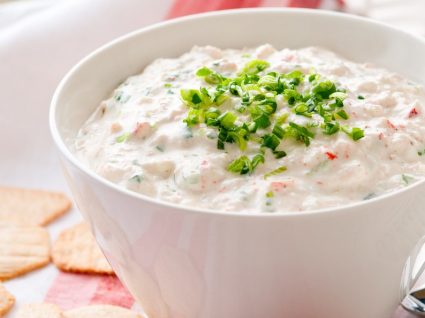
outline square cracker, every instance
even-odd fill
[[[97,244],[93,236],[87,223],[81,223],[63,231],[59,236],[57,240],[53,245],[52,254],[53,263],[60,269],[65,271],[87,273],[110,274],[114,273],[112,269]]]
[[[0,317],[3,317],[13,306],[15,302],[15,297],[6,290],[4,286],[0,283]]]
[[[46,303],[39,303],[37,304],[27,304],[20,308],[17,314],[16,318],[64,318],[62,311],[57,305]]]
[[[0,222],[4,222],[21,225],[45,225],[63,214],[69,210],[71,206],[71,202],[65,195],[61,193],[38,190],[25,189],[4,187],[0,187]]]
[[[49,263],[50,259],[50,244],[49,235],[46,229],[38,226],[20,226],[0,223],[0,280],[7,279],[17,276],[41,267]]]

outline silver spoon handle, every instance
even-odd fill
[[[407,260],[403,271],[401,284],[400,287],[400,294],[401,304],[403,308],[417,315],[425,316],[425,288],[414,289],[419,279],[425,270],[425,262],[423,258],[425,242],[425,237],[423,237],[415,246]],[[420,264],[419,268],[415,268]]]

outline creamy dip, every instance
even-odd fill
[[[425,88],[401,76],[370,64],[360,64],[349,61],[327,50],[315,46],[296,50],[284,49],[280,51],[268,44],[252,49],[235,50],[231,49],[222,50],[211,46],[197,47],[178,58],[154,60],[141,74],[129,78],[117,88],[107,100],[103,101],[81,129],[75,141],[75,152],[84,164],[101,176],[125,188],[161,200],[198,208],[253,213],[302,211],[343,205],[371,198],[406,186],[425,176]],[[264,161],[249,173],[241,174],[229,171],[229,164],[243,155],[253,158],[260,146],[251,141],[243,151],[237,143],[226,143],[224,149],[217,148],[217,129],[202,123],[189,126],[183,121],[188,115],[189,108],[181,99],[181,89],[215,88],[196,73],[198,69],[205,67],[226,77],[236,77],[247,62],[255,59],[267,61],[269,66],[257,74],[262,76],[270,72],[285,73],[298,70],[307,75],[299,87],[309,87],[309,74],[320,74],[320,78],[332,81],[346,94],[343,108],[349,118],[340,121],[341,125],[360,128],[365,136],[356,141],[344,131],[326,136],[320,128],[320,119],[315,115],[308,117],[295,113],[294,109],[282,95],[275,96],[277,107],[275,117],[284,114],[286,123],[291,122],[304,126],[315,133],[308,146],[293,138],[283,138],[276,150],[284,151],[287,155],[280,158],[267,149],[263,151]],[[222,112],[229,110],[245,118],[234,109],[240,105],[241,97],[231,96],[218,107]],[[270,132],[272,127],[263,130]],[[279,167],[285,167],[274,173]]]

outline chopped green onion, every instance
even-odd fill
[[[348,95],[346,93],[342,92],[341,92],[337,91],[339,92],[335,92],[330,95],[329,98],[338,99],[342,101],[346,98],[347,98]]]
[[[274,134],[268,134],[263,136],[263,141],[262,146],[272,149],[274,151],[280,143],[280,141],[278,137]]]
[[[402,174],[402,179],[406,186],[407,185],[408,185],[414,181],[415,179],[414,177],[404,174]]]
[[[234,124],[237,118],[237,116],[231,112],[227,111],[218,117],[218,120],[223,127],[227,129],[230,129],[234,127]]]
[[[137,174],[133,176],[128,180],[130,181],[138,183],[141,183],[142,182],[144,178],[142,174]]]
[[[183,89],[180,91],[181,97],[182,99],[185,104],[191,107],[198,108],[202,106],[208,106],[212,104],[212,101],[206,90],[201,91],[193,89]]]
[[[286,122],[287,118],[289,117],[289,113],[286,113],[282,115],[278,117],[277,116],[276,123],[276,124],[280,125]]]
[[[126,142],[131,135],[131,134],[132,133],[128,132],[126,133],[125,133],[117,137],[116,137],[115,141],[118,143],[121,143]]]
[[[285,157],[287,155],[285,151],[273,151],[273,153],[276,159],[279,159]]]
[[[274,195],[273,191],[270,191],[266,193],[266,197],[268,198],[272,198]]]
[[[239,129],[238,131],[232,131],[228,133],[228,136],[239,146],[240,150],[244,151],[246,149],[247,143],[245,136],[247,135],[247,131],[243,129]]]
[[[348,127],[344,126],[340,128],[342,129],[342,130],[355,141],[356,141],[364,137],[364,132],[362,129],[355,127],[350,131]]]
[[[287,167],[286,166],[282,166],[264,175],[264,179],[268,179],[266,178],[277,175],[282,173],[286,171],[287,169]]]
[[[345,110],[342,109],[340,110],[339,111],[334,113],[334,114],[336,118],[340,118],[344,120],[346,120],[350,117],[348,115],[345,111]]]
[[[302,98],[301,94],[299,93],[294,89],[286,89],[283,91],[283,95],[286,99],[289,105],[294,105],[296,102],[301,100]]]
[[[126,94],[125,94],[121,91],[119,91],[114,97],[114,98],[117,102],[122,103],[122,104],[127,102],[131,97],[130,95]]]
[[[326,122],[328,123],[324,123],[322,129],[323,127],[323,133],[327,135],[332,135],[336,133],[340,130],[340,126],[338,122]]]
[[[250,159],[246,156],[240,156],[242,157],[236,159],[230,163],[227,169],[231,172],[241,174],[241,175],[249,173],[252,171],[252,165]]]
[[[309,117],[311,117],[311,114],[309,113],[307,113],[309,109],[306,103],[298,103],[293,109],[295,113],[299,115],[303,115]]]
[[[358,127],[351,128],[340,125],[340,121],[349,119],[349,115],[344,109],[344,101],[348,95],[345,89],[338,87],[335,82],[323,78],[317,73],[304,74],[299,68],[287,73],[281,73],[274,71],[263,74],[258,74],[270,66],[268,62],[263,60],[252,60],[248,61],[236,77],[228,78],[205,66],[198,69],[195,74],[210,85],[196,89],[181,89],[180,93],[183,103],[188,106],[188,113],[184,121],[189,128],[198,125],[206,125],[214,134],[214,139],[217,138],[217,148],[224,150],[227,143],[237,144],[242,155],[229,164],[228,170],[241,174],[252,173],[259,163],[264,163],[265,148],[269,148],[277,160],[286,156],[286,151],[276,149],[285,138],[292,138],[309,146],[315,135],[316,127],[320,127],[322,135],[332,135],[337,133],[341,130],[356,141],[364,137],[364,131]],[[293,122],[286,123],[290,115],[290,109],[294,115],[310,118],[314,116],[314,120],[308,122],[302,126]],[[255,150],[252,145],[260,152],[251,159],[246,156],[245,152]],[[233,110],[229,110],[230,102],[222,112],[218,107],[228,100],[232,102]],[[425,151],[417,151],[420,156],[425,155]],[[164,87],[171,87],[170,83],[165,83]],[[358,99],[364,98],[359,94]],[[214,66],[220,64],[215,61]],[[286,103],[281,103],[282,98]]]
[[[286,78],[290,79],[289,83],[295,86],[299,85],[303,80],[304,78],[304,73],[298,70],[295,70],[291,72],[287,74],[286,73]]]
[[[163,152],[164,152],[164,146],[160,145],[158,145],[155,147],[158,151]]]
[[[258,164],[263,163],[265,162],[264,155],[262,154],[258,154],[254,156],[251,162],[252,167],[253,171],[258,165]]]
[[[241,72],[241,74],[256,74],[262,71],[270,66],[270,65],[267,61],[261,60],[253,60],[247,63],[246,63]]]
[[[312,90],[312,93],[316,95],[316,96],[320,96],[323,99],[327,99],[331,96],[330,95],[336,92],[336,87],[334,83],[328,80],[325,80],[315,85]]]
[[[298,140],[304,142],[305,145],[308,146],[310,145],[310,138],[314,138],[314,134],[306,128],[297,124],[293,122],[290,122],[288,127],[293,128],[291,129],[289,134],[296,138]]]
[[[189,127],[191,127],[200,123],[203,122],[204,118],[204,111],[201,109],[199,109],[191,108],[188,113],[187,117],[183,120],[187,125]]]
[[[206,67],[201,67],[203,68],[198,69],[196,73],[197,76],[204,77],[213,73],[213,71]]]
[[[196,73],[197,76],[204,78],[205,82],[209,83],[210,84],[218,84],[222,83],[225,79],[223,76],[217,73],[206,67],[201,67],[203,68],[198,69]]]
[[[284,137],[285,131],[282,127],[277,124],[276,124],[273,129],[272,132],[275,135],[280,139],[282,139]]]
[[[315,81],[318,77],[319,79],[319,75],[317,74],[310,74],[308,78],[308,81],[311,82]]]

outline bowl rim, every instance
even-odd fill
[[[416,34],[405,31],[382,22],[350,14],[325,10],[297,8],[245,8],[216,11],[189,15],[155,23],[135,30],[127,33],[114,39],[99,47],[84,57],[71,68],[61,80],[55,90],[51,100],[49,112],[49,126],[51,135],[59,151],[66,159],[87,176],[107,187],[138,200],[144,200],[168,209],[178,210],[186,212],[233,217],[265,218],[298,217],[305,217],[318,216],[324,214],[331,215],[329,214],[348,212],[354,209],[360,209],[366,205],[370,205],[385,200],[390,197],[397,196],[420,186],[425,183],[425,178],[403,188],[392,191],[373,198],[342,205],[324,208],[301,211],[296,211],[265,213],[242,212],[209,209],[201,208],[195,208],[187,205],[177,204],[163,200],[158,199],[139,193],[131,191],[102,177],[86,166],[69,150],[60,134],[56,120],[56,114],[59,99],[67,83],[79,69],[83,67],[102,52],[120,43],[131,39],[141,34],[146,33],[169,26],[216,16],[248,14],[256,13],[269,14],[300,14],[333,17],[365,23],[385,28],[392,32],[396,32],[420,42],[425,46],[425,39]]]

